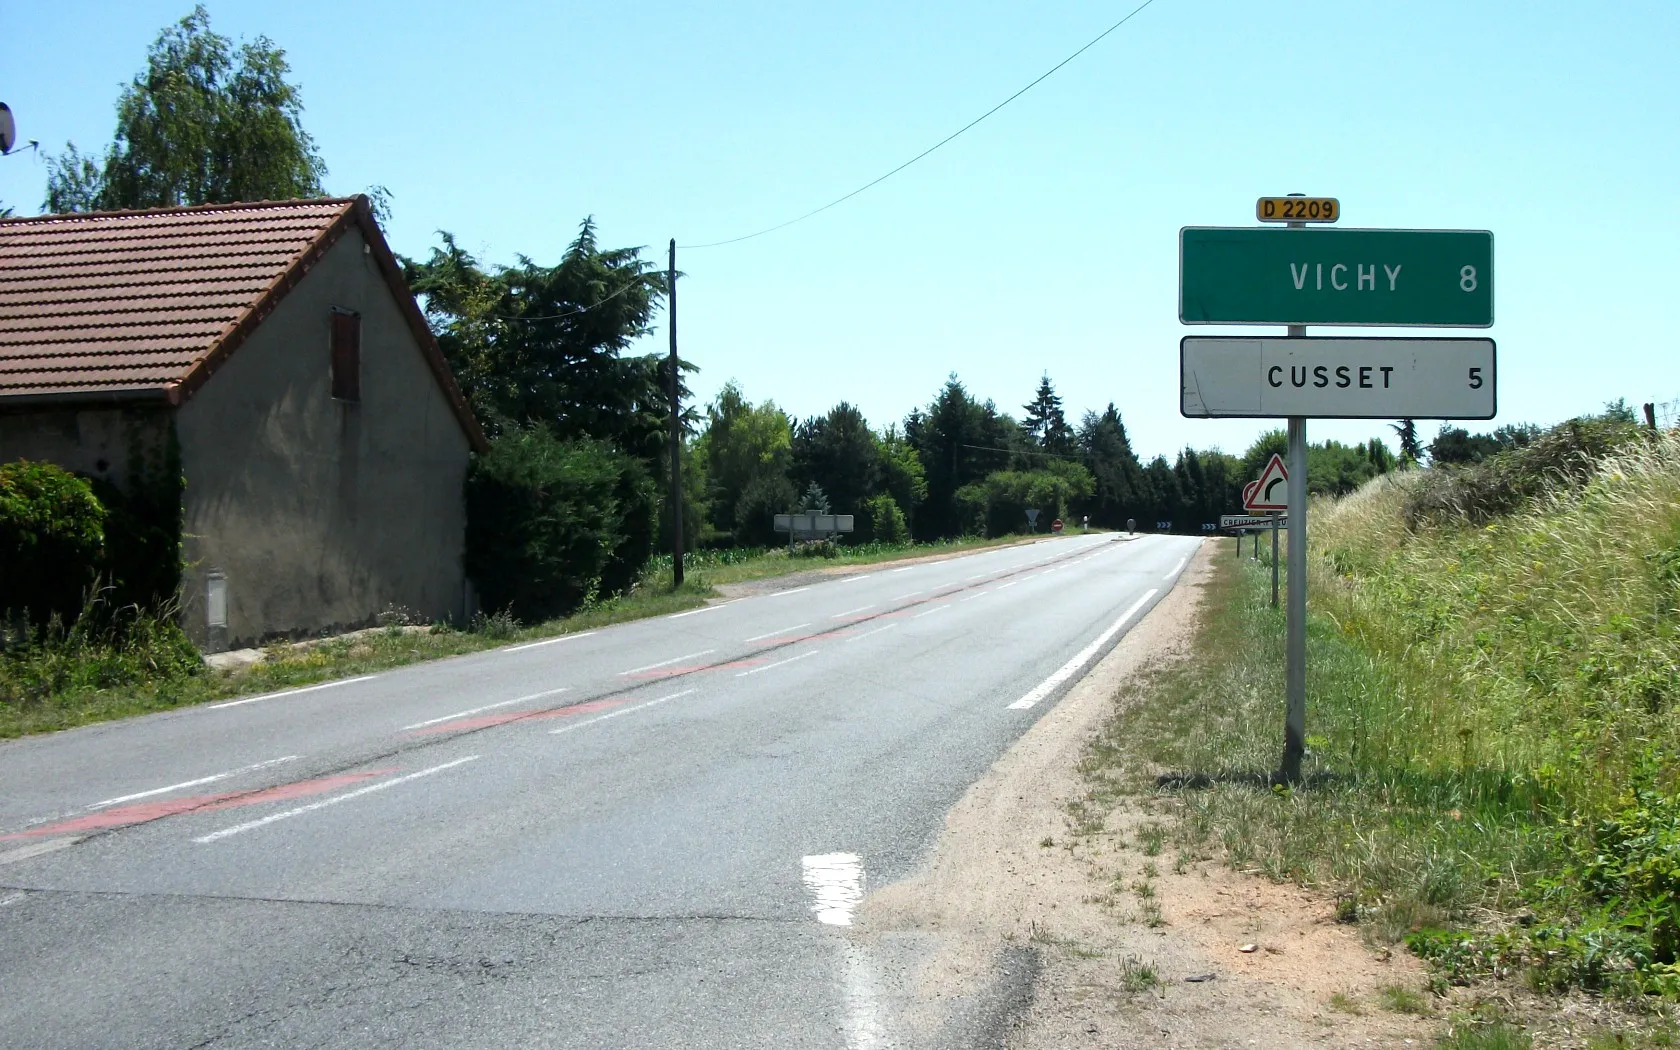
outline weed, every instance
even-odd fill
[[[1408,1015],[1422,1016],[1431,1013],[1431,1008],[1428,1000],[1422,993],[1402,985],[1395,984],[1381,987],[1378,992],[1378,1001],[1383,1008],[1391,1012]]]
[[[1157,855],[1161,852],[1165,836],[1165,829],[1161,824],[1154,822],[1148,822],[1139,831],[1139,839],[1144,855],[1152,857]]]
[[[1448,1034],[1437,1041],[1436,1046],[1442,1050],[1528,1050],[1532,1045],[1532,1039],[1524,1030],[1502,1021],[1494,1021],[1490,1023],[1467,1023],[1454,1026]]]
[[[1151,880],[1158,877],[1158,870],[1156,864],[1152,861],[1146,861],[1141,868],[1141,873],[1146,880]]]
[[[1165,925],[1164,917],[1158,901],[1151,899],[1145,899],[1140,903],[1139,910],[1140,919],[1148,928],[1159,928]]]
[[[1363,1014],[1363,1008],[1356,1000],[1341,992],[1337,992],[1332,995],[1328,1003],[1330,1009],[1335,1011],[1355,1015]]]
[[[1145,880],[1139,880],[1132,883],[1131,888],[1138,898],[1145,901],[1154,899],[1157,895],[1153,883]]]
[[[1123,987],[1129,992],[1138,993],[1150,991],[1160,986],[1162,982],[1158,973],[1152,965],[1135,955],[1128,955],[1120,961],[1121,978]]]

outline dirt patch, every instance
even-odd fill
[[[1087,811],[1076,821],[1069,806],[1090,796],[1078,768],[1091,738],[1112,712],[1120,681],[1185,652],[1193,640],[1202,590],[1217,545],[1204,544],[1172,593],[990,769],[951,811],[934,855],[920,873],[869,896],[859,913],[861,937],[924,935],[934,947],[906,978],[928,1028],[938,1027],[940,1005],[972,998],[976,985],[999,981],[998,966],[1030,947],[1039,959],[1030,1006],[1012,1019],[1006,1045],[1029,1050],[1052,1047],[1422,1046],[1441,1028],[1415,959],[1366,946],[1353,927],[1336,922],[1333,901],[1226,868],[1209,858],[1180,857],[1154,833],[1146,799],[1127,802],[1094,822]]]

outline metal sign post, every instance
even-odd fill
[[[1297,415],[1288,417],[1288,512],[1290,519],[1288,542],[1289,573],[1287,579],[1286,628],[1286,711],[1285,744],[1280,771],[1283,781],[1293,784],[1300,780],[1305,747],[1306,577],[1306,525],[1308,477],[1306,417]],[[1274,607],[1277,595],[1277,533],[1274,526],[1273,593]],[[1290,339],[1306,339],[1305,325],[1289,325],[1287,334]],[[1286,228],[1298,231],[1307,229],[1303,222],[1289,222]]]

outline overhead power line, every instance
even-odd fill
[[[915,164],[995,114],[1084,53],[1125,24],[1155,1],[1145,0],[1141,4],[1087,43],[1017,91],[967,124],[901,164],[869,182],[830,202],[787,221],[747,234],[722,240],[690,245],[678,245],[683,249],[701,249],[737,243],[775,232],[815,216],[857,196]]]

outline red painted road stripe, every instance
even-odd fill
[[[459,732],[502,725],[517,721],[556,718],[592,713],[620,706],[627,703],[627,698],[594,701],[535,711],[519,711],[480,716],[443,723],[411,731],[409,735],[428,735]]]
[[[391,768],[372,771],[332,775],[248,793],[228,792],[148,802],[113,808],[16,833],[0,836],[0,841],[6,841],[135,825],[194,810],[212,811],[321,794],[397,771]]]

